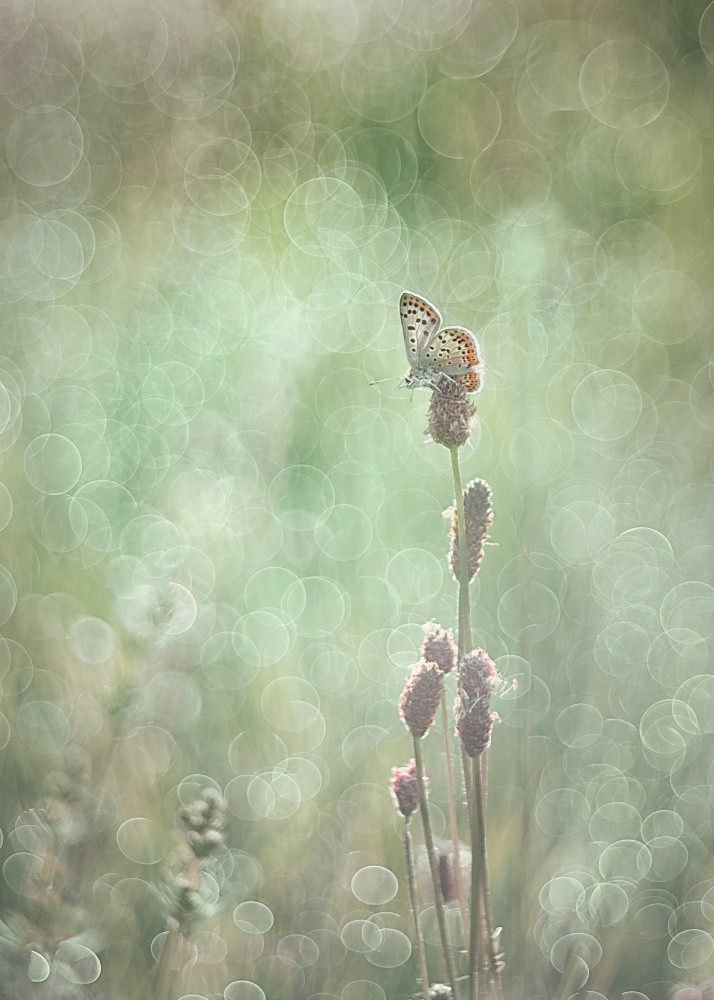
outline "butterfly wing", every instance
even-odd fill
[[[436,333],[441,323],[441,315],[428,301],[413,293],[406,291],[400,297],[400,315],[407,357],[410,364],[415,365],[422,362],[423,353]]]
[[[426,367],[432,367],[450,376],[468,392],[478,391],[482,387],[484,364],[477,339],[471,330],[461,327],[447,327],[439,330],[425,348],[421,362]]]

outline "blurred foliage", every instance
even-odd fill
[[[387,789],[392,768],[412,755],[396,704],[430,619],[456,625],[444,511],[453,501],[447,452],[424,440],[426,394],[367,384],[405,371],[397,302],[405,287],[433,301],[447,320],[476,330],[487,366],[464,473],[493,487],[493,536],[475,585],[474,634],[517,688],[501,699],[490,763],[489,809],[492,893],[510,997],[634,994],[660,1000],[674,983],[699,983],[714,974],[712,772],[714,611],[711,141],[714,136],[714,6],[700,0],[601,0],[593,5],[529,0],[267,0],[261,3],[109,3],[105,0],[8,0],[0,6],[1,225],[0,494],[0,832],[0,997],[136,999],[153,995],[170,909],[164,887],[181,876],[178,812],[212,788],[226,799],[225,843],[190,874],[202,918],[176,954],[174,993],[217,1000],[405,1000],[416,989],[397,815]],[[439,734],[425,744],[435,828],[443,833],[446,804]],[[427,948],[434,978],[442,976],[435,948]]]

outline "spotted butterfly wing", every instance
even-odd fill
[[[448,375],[468,393],[476,392],[482,387],[484,365],[477,339],[471,330],[461,327],[446,327],[439,330],[429,343],[425,345],[423,356],[419,358],[419,364],[425,368],[433,368]]]
[[[419,364],[423,353],[437,331],[441,323],[441,315],[428,301],[413,293],[406,291],[400,297],[400,314],[406,352],[409,363],[414,366]]]

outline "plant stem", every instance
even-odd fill
[[[457,536],[459,556],[458,634],[457,669],[457,684],[460,679],[460,661],[472,649],[472,640],[469,589],[468,556],[462,484],[457,444],[449,448],[451,459],[454,482],[457,517]],[[473,813],[471,795],[470,760],[462,747],[462,761],[469,820],[470,826]],[[473,831],[471,830],[472,844],[473,842]]]
[[[469,833],[470,842],[473,848],[472,812],[473,813],[472,795],[471,760],[462,746],[461,754],[462,766],[463,771]]]
[[[457,522],[457,538],[459,557],[458,636],[458,663],[472,649],[472,638],[469,587],[469,565],[464,504],[458,445],[453,445],[449,448],[453,473]],[[479,908],[477,854],[476,850],[475,797],[472,785],[472,773],[478,770],[477,764],[470,760],[462,747],[462,762],[471,840],[472,866],[471,901],[469,919],[469,947],[472,981],[472,994],[475,999],[478,995],[478,959],[474,950],[478,945]],[[460,667],[456,682],[460,683]],[[468,924],[464,923],[464,935]]]
[[[167,925],[167,935],[163,943],[151,994],[152,1000],[167,1000],[176,971],[175,959],[177,955],[177,950],[182,946],[179,924],[174,918],[169,918]]]
[[[453,957],[449,946],[446,923],[436,862],[435,849],[428,808],[424,778],[423,756],[419,737],[413,736],[414,756],[416,767],[419,799],[425,842],[434,891],[436,914],[449,983],[454,998],[457,998],[456,985],[456,976]]]
[[[458,654],[459,660],[467,653],[471,651],[472,645],[469,591],[469,577],[468,554],[463,496],[463,491],[457,445],[452,445],[449,449],[451,457],[455,491],[455,500],[457,515],[457,530],[459,558],[459,586],[458,609],[459,624],[458,637]]]
[[[456,527],[459,552],[459,624],[458,663],[471,649],[471,602],[469,598],[469,553],[466,541],[466,514],[464,510],[464,489],[461,483],[461,468],[459,464],[459,445],[451,445],[449,452],[451,456],[451,470],[454,476],[454,501],[456,505]],[[479,901],[479,878],[480,866],[476,849],[477,815],[475,809],[475,795],[472,783],[479,765],[471,761],[462,747],[461,753],[469,821],[469,831],[471,839],[471,911],[468,918],[469,930],[469,951],[472,1000],[478,999]],[[460,672],[456,681],[460,681]],[[467,928],[464,923],[464,935]]]
[[[449,809],[449,818],[453,850],[456,883],[457,893],[463,928],[464,940],[468,939],[469,932],[468,928],[469,924],[467,911],[460,850],[453,769],[452,756],[446,701],[446,693],[444,689],[441,703],[446,769]]]
[[[477,1000],[479,993],[479,967],[481,908],[482,903],[489,962],[496,1000],[502,1000],[503,994],[494,941],[487,862],[485,818],[486,757],[483,753],[478,760],[470,760],[462,752],[470,828],[472,851],[472,875],[469,943],[473,999]],[[468,553],[463,492],[457,446],[451,446],[450,450],[454,480],[457,517],[457,536],[459,556],[459,622],[458,653],[459,661],[472,649],[472,640],[469,591]]]
[[[492,981],[496,1000],[503,1000],[503,995],[500,971],[497,958],[495,942],[493,938],[493,921],[491,908],[486,841],[485,818],[485,806],[487,782],[487,750],[482,753],[478,762],[474,762],[474,769],[479,771],[479,779],[481,786],[479,817],[480,833],[480,866],[482,874],[482,896],[487,945]]]
[[[414,946],[416,953],[419,976],[421,980],[423,1000],[428,1000],[429,979],[424,949],[420,934],[418,902],[410,826],[411,816],[406,816],[404,830],[404,846],[408,885],[415,930]]]
[[[480,929],[481,925],[480,916],[481,881],[481,853],[476,850],[478,842],[481,838],[481,829],[482,807],[480,770],[477,761],[472,761],[473,788],[471,798],[472,858],[471,891],[470,933],[469,940],[469,967],[471,986],[471,1000],[479,1000],[480,993],[479,986],[479,975]]]

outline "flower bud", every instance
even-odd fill
[[[445,676],[436,663],[427,663],[422,661],[416,664],[400,698],[400,713],[405,724],[412,734],[418,738],[422,738],[433,723],[440,701]]]
[[[456,720],[456,730],[469,757],[475,757],[481,754],[490,744],[493,723],[499,719],[497,713],[490,711],[491,698],[495,691],[503,685],[495,665],[483,649],[476,649],[463,658],[460,665],[458,694],[455,700],[454,709]]]
[[[493,523],[493,512],[491,506],[492,495],[490,487],[484,480],[475,479],[466,486],[463,494],[469,580],[473,579],[481,564],[488,527]],[[458,581],[460,574],[460,554],[458,538],[458,516],[456,508],[452,507],[445,511],[445,516],[452,516],[451,547],[449,560],[454,576]]]
[[[402,767],[392,767],[392,782],[390,788],[399,810],[405,818],[407,817],[419,807],[418,785],[415,759],[412,759],[408,764]],[[425,788],[428,788],[428,778],[424,775]]]
[[[423,626],[426,635],[421,650],[423,661],[436,663],[444,674],[450,672],[455,666],[457,654],[457,650],[451,629],[444,629],[433,620]]]
[[[188,845],[196,858],[205,858],[215,851],[223,842],[223,836],[220,831],[225,824],[225,802],[219,792],[212,788],[203,789],[202,797],[195,800],[189,806],[185,806],[178,810],[178,817],[184,828],[184,836]]]

